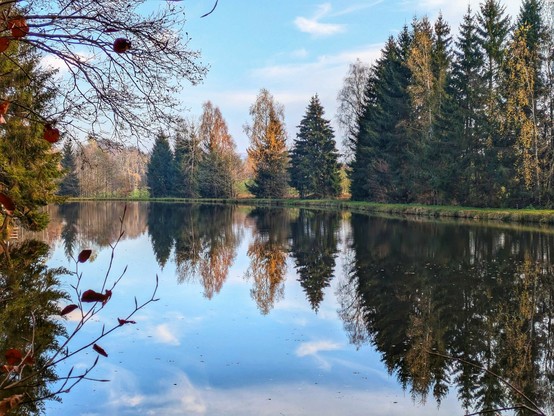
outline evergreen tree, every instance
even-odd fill
[[[482,114],[482,109],[485,92],[485,86],[480,71],[484,64],[484,56],[479,44],[475,19],[469,6],[467,12],[464,16],[455,48],[451,83],[449,83],[451,99],[443,130],[444,137],[450,137],[452,145],[457,149],[458,157],[456,158],[458,167],[454,171],[460,179],[457,183],[457,188],[454,192],[454,198],[461,203],[477,206],[483,203],[481,185],[486,182],[486,164],[483,156],[485,144],[479,132],[484,122]]]
[[[174,196],[176,169],[174,155],[170,147],[168,139],[165,135],[160,134],[156,139],[147,168],[147,182],[150,192],[150,196],[156,198]]]
[[[412,37],[406,26],[397,39],[390,37],[383,50],[381,58],[376,62],[366,88],[366,105],[363,115],[360,119],[360,125],[355,147],[354,159],[350,165],[351,193],[353,199],[365,199],[380,202],[408,202],[412,199],[411,190],[412,158],[414,147],[407,136],[407,125],[410,115],[410,98],[407,90],[410,80],[410,71],[406,64]]]
[[[324,110],[316,94],[311,100],[304,117],[301,121],[294,148],[291,152],[291,165],[290,169],[291,185],[298,190],[302,198],[309,195],[322,198],[339,196],[341,190],[338,159],[338,153],[335,146],[334,133],[329,121],[323,118]]]
[[[252,117],[252,124],[245,127],[246,132],[250,139],[251,144],[247,151],[254,170],[253,182],[248,185],[248,190],[258,198],[282,198],[287,195],[289,158],[286,146],[286,135],[284,127],[284,110],[282,106],[275,102],[273,97],[267,90],[262,89],[255,102],[249,110]]]
[[[505,8],[496,0],[487,0],[481,5],[478,17],[477,33],[479,44],[483,51],[484,65],[481,72],[484,79],[485,89],[483,112],[486,120],[480,128],[481,140],[484,144],[483,151],[485,162],[485,171],[481,178],[482,190],[479,195],[490,205],[495,204],[501,204],[508,199],[511,191],[510,180],[513,175],[513,158],[509,149],[512,144],[501,134],[504,98],[502,88],[504,74],[502,70],[510,28],[510,19],[505,14]]]
[[[65,172],[65,175],[60,184],[59,191],[59,195],[72,197],[79,196],[80,192],[79,180],[76,171],[76,160],[71,142],[66,140],[63,147],[61,165]]]
[[[23,227],[34,230],[44,229],[48,221],[48,214],[41,209],[45,206],[57,200],[58,182],[63,174],[59,168],[60,155],[52,150],[52,145],[44,139],[44,117],[51,109],[54,97],[52,91],[47,88],[53,74],[40,67],[40,57],[30,45],[22,42],[12,42],[9,48],[0,55],[0,96],[5,97],[3,104],[9,103],[9,111],[3,116],[5,122],[0,139],[0,193],[16,207],[13,211],[11,206],[0,206],[0,237],[8,230],[14,218]],[[6,215],[12,210],[12,215]]]
[[[335,259],[337,255],[337,232],[340,222],[340,214],[336,212],[323,213],[301,209],[298,218],[291,223],[291,229],[292,243],[290,249],[292,258],[294,259],[299,281],[313,309],[316,313],[324,296],[324,289],[329,287],[332,279],[335,266]]]
[[[175,160],[177,169],[176,186],[175,192],[177,196],[187,198],[197,198],[199,195],[199,186],[200,176],[199,169],[202,156],[200,141],[196,126],[192,122],[188,123],[184,122],[180,125],[180,130],[176,131],[175,142]]]

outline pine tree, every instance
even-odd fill
[[[76,171],[76,160],[72,145],[70,141],[66,140],[63,147],[61,165],[65,172],[65,175],[62,180],[59,187],[59,195],[72,197],[79,196],[80,192],[79,180]]]
[[[170,147],[168,139],[164,134],[159,134],[155,141],[147,168],[147,182],[151,197],[157,198],[174,196],[176,169],[174,155]]]
[[[202,156],[200,141],[196,126],[192,122],[188,123],[184,122],[180,124],[180,129],[176,132],[174,148],[175,148],[175,160],[177,169],[176,186],[175,192],[177,196],[187,198],[197,198],[199,195],[199,185],[200,177],[199,168]]]
[[[361,118],[355,149],[354,159],[350,165],[351,194],[353,199],[365,199],[380,202],[409,202],[413,198],[411,190],[412,158],[414,147],[407,134],[407,125],[410,115],[410,98],[407,90],[410,79],[410,71],[406,64],[412,38],[406,26],[397,39],[390,37],[383,50],[381,58],[376,62],[366,88],[366,107]]]
[[[33,230],[43,229],[48,223],[48,214],[41,209],[48,204],[56,201],[58,182],[63,174],[59,168],[60,155],[52,150],[52,145],[44,139],[44,123],[43,118],[50,110],[54,97],[51,90],[46,87],[53,74],[40,68],[40,58],[30,45],[20,42],[12,42],[11,46],[0,57],[0,95],[10,103],[9,110],[4,116],[5,122],[3,132],[0,136],[0,193],[10,200],[16,208],[10,217],[0,204],[0,237],[11,225],[11,220],[15,219],[23,227]]]
[[[249,191],[255,196],[261,198],[282,198],[286,196],[288,191],[288,169],[289,157],[286,145],[286,135],[284,127],[284,111],[282,106],[276,103],[269,91],[262,89],[255,102],[250,109],[250,114],[252,118],[252,124],[245,127],[246,132],[250,139],[250,146],[247,150],[254,172],[253,182],[247,186]]]
[[[338,196],[341,192],[338,158],[338,153],[335,146],[334,133],[329,121],[323,118],[324,110],[316,94],[311,100],[304,117],[301,121],[290,160],[291,165],[290,169],[291,185],[299,191],[301,197],[311,196],[325,198]]]
[[[480,12],[477,17],[478,22],[477,33],[479,44],[483,51],[484,65],[481,71],[485,85],[484,105],[482,109],[486,120],[480,128],[481,139],[484,144],[485,173],[481,178],[482,188],[480,197],[490,205],[504,204],[508,200],[510,193],[510,179],[513,175],[513,161],[510,149],[512,144],[501,134],[504,97],[502,95],[502,86],[504,74],[502,69],[505,57],[508,38],[510,31],[510,19],[505,14],[505,8],[496,0],[487,0],[480,6]]]
[[[455,198],[461,203],[475,206],[483,203],[481,185],[486,182],[486,166],[483,155],[485,144],[479,132],[484,122],[482,114],[482,109],[485,92],[484,80],[479,73],[484,64],[484,56],[479,44],[475,19],[469,6],[460,28],[460,33],[456,42],[453,64],[452,79],[449,85],[451,98],[449,112],[444,124],[445,128],[443,132],[444,136],[452,138],[451,143],[458,148],[459,157],[457,159],[459,167],[454,172],[458,174],[457,190],[453,191]]]

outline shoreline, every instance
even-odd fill
[[[218,199],[200,198],[196,199],[174,198],[69,198],[66,202],[109,201],[150,202],[224,204],[255,206],[267,206],[347,210],[358,213],[395,215],[405,217],[420,217],[440,219],[460,219],[480,221],[493,221],[511,223],[554,225],[554,210],[538,209],[488,208],[478,208],[454,206],[437,206],[414,204],[385,204],[361,201],[341,200],[277,199],[236,198],[228,199]]]

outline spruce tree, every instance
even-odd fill
[[[176,173],[174,155],[169,144],[168,138],[161,133],[156,139],[147,168],[147,182],[151,197],[157,198],[174,196]]]
[[[410,80],[410,71],[406,64],[412,38],[406,26],[397,39],[390,37],[383,49],[381,58],[376,62],[366,88],[366,107],[361,118],[355,147],[354,158],[350,165],[351,194],[353,199],[363,199],[381,202],[408,202],[412,199],[411,180],[414,147],[407,134],[407,125],[410,115],[410,98],[407,90]]]
[[[63,147],[61,165],[64,170],[65,175],[60,183],[59,191],[59,195],[72,197],[79,196],[80,192],[79,180],[76,171],[76,160],[72,145],[70,141],[66,140]]]
[[[479,44],[476,21],[469,6],[461,24],[455,50],[453,63],[452,79],[449,85],[451,98],[449,112],[444,124],[443,136],[452,138],[451,143],[459,149],[457,161],[459,168],[455,169],[459,179],[454,195],[461,204],[478,205],[483,204],[481,184],[485,183],[486,165],[483,155],[485,143],[480,134],[480,129],[484,122],[482,111],[485,93],[485,84],[480,72],[484,64],[484,56]]]
[[[323,118],[324,110],[316,94],[311,100],[305,115],[300,124],[293,150],[291,151],[290,168],[291,185],[299,191],[301,197],[311,196],[325,198],[338,196],[341,192],[338,158],[334,137],[334,133],[329,120]]]
[[[53,74],[40,67],[40,58],[32,46],[19,42],[12,42],[9,48],[0,55],[0,96],[10,103],[8,112],[4,116],[3,132],[0,136],[0,193],[3,197],[4,210],[0,204],[0,236],[8,230],[14,219],[25,228],[36,230],[43,229],[48,223],[48,214],[41,209],[48,204],[57,201],[58,182],[63,174],[59,168],[60,154],[52,150],[52,145],[44,139],[44,118],[50,112],[54,97],[52,91],[47,88]],[[15,208],[5,205],[5,200],[11,201]],[[8,216],[9,211],[14,211]]]
[[[175,186],[175,192],[176,196],[186,198],[197,198],[199,195],[199,184],[200,178],[199,169],[202,156],[202,152],[198,133],[194,123],[182,123],[179,130],[176,132],[175,141],[175,160],[177,171]]]
[[[483,51],[484,65],[481,71],[485,85],[484,105],[481,109],[485,117],[484,123],[480,128],[481,140],[483,144],[484,163],[485,171],[481,178],[481,188],[480,197],[489,205],[496,205],[504,203],[508,200],[510,189],[510,179],[513,175],[513,160],[511,152],[507,151],[513,145],[508,141],[506,136],[501,134],[505,97],[503,97],[502,85],[504,76],[503,67],[510,28],[510,19],[505,13],[505,8],[496,0],[487,0],[481,5],[478,17],[477,33],[479,44]]]

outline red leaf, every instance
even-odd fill
[[[116,38],[113,44],[113,49],[116,53],[120,54],[126,52],[131,49],[131,43],[128,39],[122,38]]]
[[[8,48],[10,43],[10,39],[6,37],[0,37],[0,53],[6,51]]]
[[[0,192],[0,204],[3,205],[7,212],[11,215],[15,209],[16,208],[14,203],[11,198],[6,195],[5,194]]]
[[[130,324],[136,324],[136,321],[131,320],[127,320],[119,318],[118,319],[119,325]]]
[[[10,29],[13,37],[17,38],[21,38],[26,36],[29,32],[29,27],[26,22],[25,18],[19,16],[11,19],[8,23],[8,29]]]
[[[8,349],[5,354],[6,360],[6,362],[10,365],[15,365],[19,364],[22,360],[23,356],[20,350],[16,349]]]
[[[0,103],[0,113],[1,115],[5,115],[9,109],[10,103],[10,102],[5,100]]]
[[[108,355],[104,349],[96,344],[93,345],[93,350],[97,352],[97,353],[106,357],[108,357]]]
[[[92,250],[88,249],[85,249],[80,252],[78,256],[78,262],[83,263],[87,261],[90,257],[92,253]]]
[[[43,135],[44,139],[50,143],[55,143],[59,140],[60,136],[60,132],[59,129],[55,128],[49,124],[48,124],[44,126],[44,131]]]
[[[101,302],[104,306],[110,298],[112,294],[111,290],[106,290],[105,294],[98,293],[93,290],[86,290],[82,295],[81,300],[82,302],[86,302],[90,303],[95,302]]]
[[[68,305],[64,308],[62,310],[60,313],[61,316],[63,316],[70,313],[76,309],[78,308],[78,306],[74,304],[70,304],[72,305]]]

